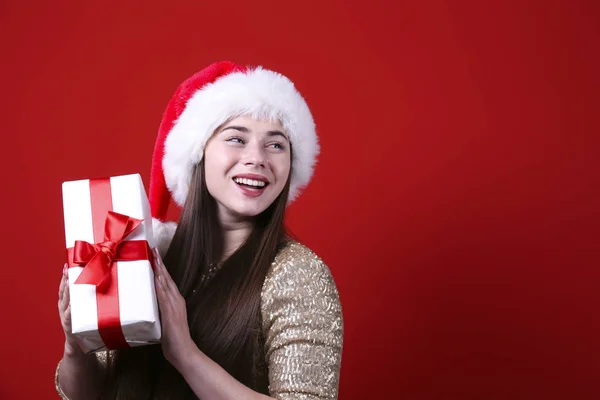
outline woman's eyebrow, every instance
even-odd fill
[[[233,129],[239,131],[239,132],[248,133],[249,131],[249,129],[243,126],[228,126],[224,128],[220,131],[222,132],[229,129]]]
[[[283,132],[279,131],[268,131],[267,134],[267,136],[271,137],[275,136],[279,136],[283,137],[286,141],[289,141],[287,137]]]

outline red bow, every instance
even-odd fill
[[[152,260],[152,254],[148,242],[144,240],[130,241],[123,240],[143,221],[109,210],[105,223],[104,241],[96,244],[91,244],[84,241],[75,241],[74,248],[68,249],[69,266],[79,265],[85,267],[74,284],[94,284],[99,292],[105,292],[110,285],[111,277],[110,269],[113,263],[117,261]]]

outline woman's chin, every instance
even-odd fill
[[[253,218],[260,214],[267,208],[260,204],[237,204],[227,208],[231,215],[233,217],[241,219],[246,219]]]

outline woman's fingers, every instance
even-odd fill
[[[70,291],[67,277],[65,277],[65,285],[63,295],[63,302],[67,305],[65,306],[70,308]]]
[[[171,296],[179,293],[179,290],[166,269],[166,267],[157,251],[155,251],[156,256],[155,257],[157,269],[159,272],[159,277],[164,288],[167,293]]]
[[[157,250],[155,249],[153,250],[154,256],[154,260],[153,264],[154,266],[153,270],[156,278],[158,279],[163,274],[162,263],[163,265],[162,260]]]
[[[69,287],[67,273],[67,268],[66,263],[63,269],[63,273],[59,287],[59,297],[58,304],[59,314],[63,328],[63,329],[67,335],[71,334],[71,320],[70,297]]]
[[[168,305],[172,307],[176,304],[177,287],[173,288],[173,286],[169,284],[168,279],[168,275],[163,274],[160,275],[159,283],[164,294],[165,299]]]
[[[60,304],[64,295],[64,290],[66,283],[66,279],[64,275],[65,274],[63,274],[60,282],[58,296],[59,294],[59,304]]]
[[[64,321],[69,331],[68,333],[70,333],[70,329],[71,325],[70,320],[71,322],[71,312],[70,305],[68,305],[64,312]]]
[[[164,278],[168,273],[165,267],[161,257],[157,250],[155,248],[155,258],[156,268],[160,276]]]
[[[68,279],[66,274],[66,270],[63,270],[63,276],[62,276],[59,288],[59,300],[58,302],[60,311],[64,311],[69,304],[70,296],[69,297],[69,292]]]
[[[160,257],[157,252],[155,252],[154,263],[155,268],[154,269],[155,287],[161,315],[165,315],[167,311],[166,308],[170,302],[169,296],[167,294],[167,288],[165,287],[162,267],[161,266],[161,261]]]
[[[172,323],[172,318],[174,314],[174,303],[166,288],[163,280],[161,275],[157,275],[156,284],[155,283],[156,289],[157,297],[161,319],[161,324],[163,327],[163,332],[166,327]]]
[[[178,287],[172,279],[159,255],[155,253],[155,283],[159,306],[163,318],[168,318],[175,313],[180,311],[181,307],[185,307],[185,302],[179,291]]]

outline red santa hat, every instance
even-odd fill
[[[217,128],[231,118],[243,115],[264,119],[280,121],[289,137],[293,150],[289,202],[294,200],[311,179],[319,150],[319,144],[312,115],[304,99],[289,79],[279,73],[258,67],[251,68],[225,61],[213,64],[196,73],[181,84],[169,102],[160,125],[152,160],[149,200],[154,221],[155,237],[164,252],[176,228],[176,223],[165,221],[168,206],[171,196],[178,205],[183,206],[187,196],[194,167],[201,161],[206,143]]]

